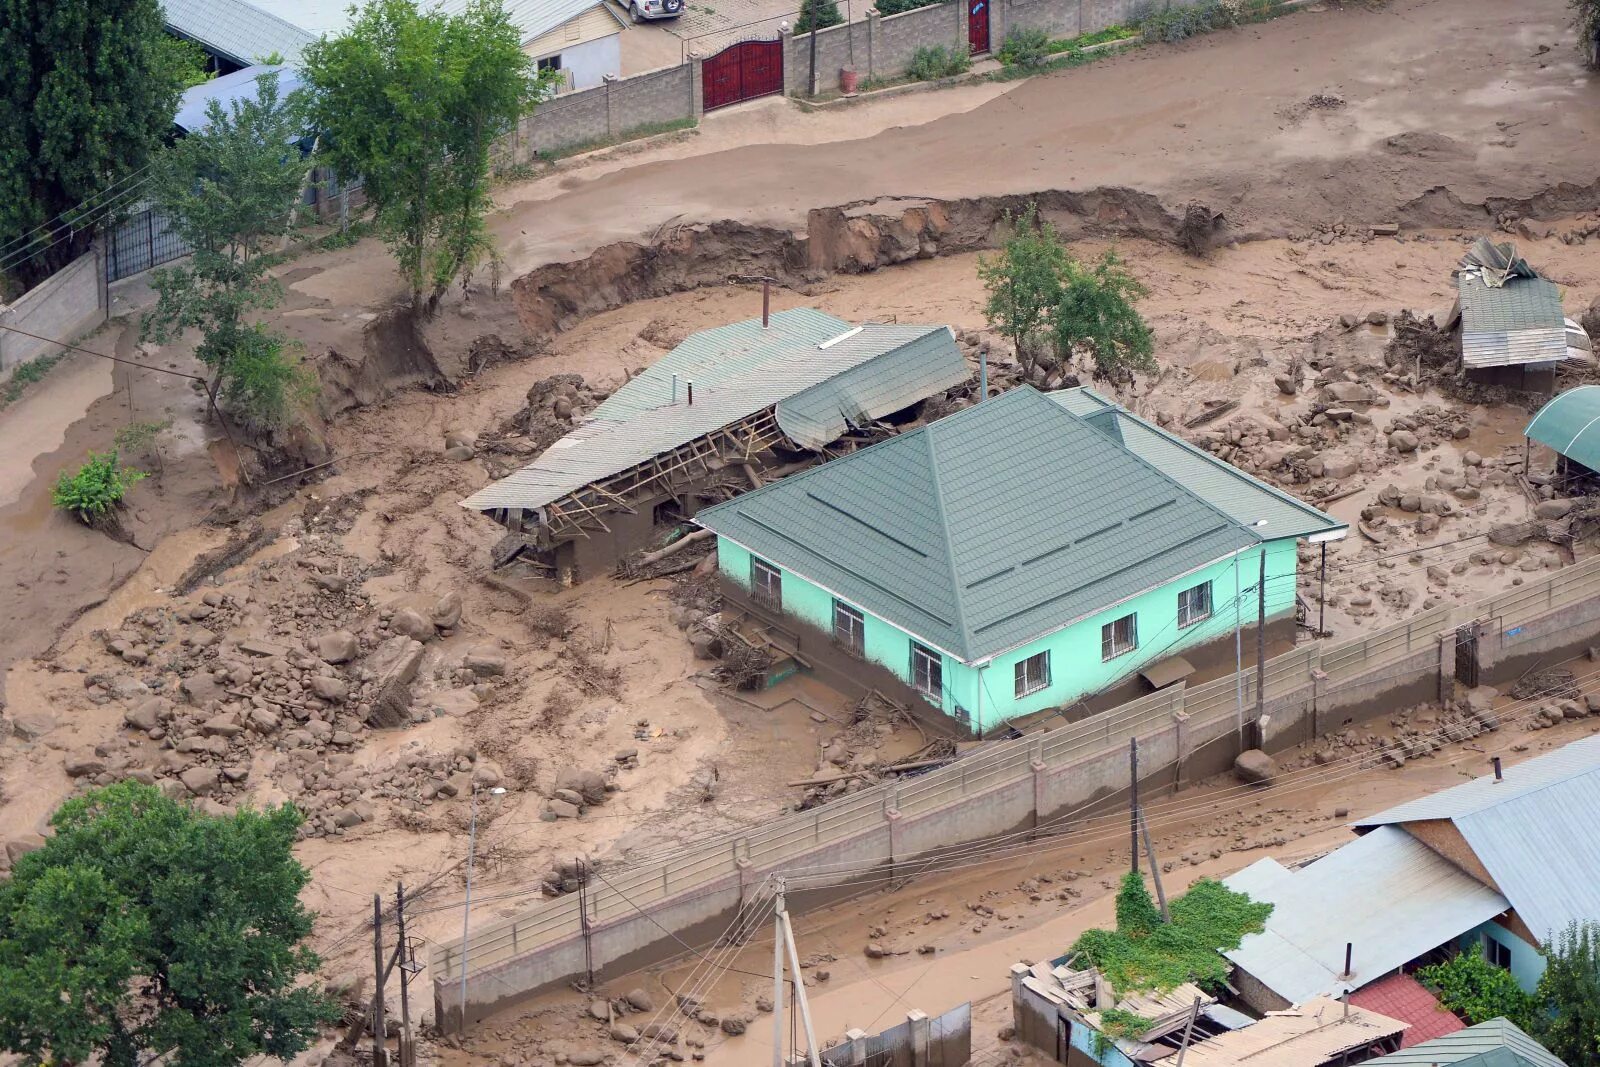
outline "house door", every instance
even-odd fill
[[[972,55],[987,53],[990,49],[989,10],[989,0],[968,0],[969,6],[969,48]]]
[[[1460,684],[1470,689],[1478,686],[1480,673],[1478,627],[1475,622],[1458,628],[1456,632],[1455,657],[1455,675]]]

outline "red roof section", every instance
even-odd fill
[[[1368,985],[1349,995],[1351,1005],[1411,1024],[1402,1034],[1401,1048],[1406,1048],[1462,1030],[1465,1026],[1456,1016],[1442,1007],[1432,993],[1409,975],[1395,974]]]

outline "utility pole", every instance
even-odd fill
[[[465,1034],[467,1027],[467,993],[470,908],[475,857],[476,813],[476,782],[470,787],[469,814],[469,849],[467,858],[462,928],[460,992],[460,1033]],[[503,795],[506,790],[502,787],[496,787],[490,790],[491,795]]]
[[[409,1009],[409,982],[415,962],[407,939],[405,921],[405,903],[403,883],[397,883],[396,899],[397,903],[397,949],[401,1002],[401,1020],[400,1067],[411,1067],[413,1055],[413,1038]]]
[[[1137,816],[1143,839],[1144,847],[1147,856],[1163,922],[1170,922],[1170,914],[1157,860],[1147,822],[1140,810]]]
[[[1267,555],[1263,544],[1261,553],[1258,592],[1258,625],[1256,679],[1256,720],[1258,729],[1265,712],[1265,693],[1264,689],[1266,650],[1266,601]],[[1262,739],[1251,737],[1255,744],[1251,747],[1259,747]]]
[[[387,1060],[385,1019],[384,1014],[384,991],[386,975],[383,956],[382,931],[382,908],[380,895],[374,892],[373,900],[374,961],[375,965],[375,990],[372,1009],[373,1067],[386,1067]]]
[[[780,882],[780,892],[777,898],[776,911],[777,921],[787,953],[790,970],[794,978],[795,1000],[805,1036],[810,1067],[822,1067],[818,1050],[807,997],[801,976],[802,972],[792,930],[792,925],[785,905]]]
[[[785,912],[785,881],[779,876],[776,881],[774,923],[774,989],[773,993],[774,1023],[772,1058],[773,1067],[785,1067],[783,1050],[784,1000],[783,977],[784,972],[782,918]]]
[[[1319,574],[1319,617],[1317,637],[1321,640],[1326,634],[1325,623],[1327,544],[1325,540],[1320,546],[1321,554]]]
[[[1130,738],[1130,870],[1137,875],[1139,868],[1139,812],[1138,789],[1138,761],[1137,738]]]

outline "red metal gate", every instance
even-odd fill
[[[969,47],[971,54],[987,53],[990,48],[989,8],[989,0],[969,0]]]
[[[704,110],[708,111],[742,101],[783,92],[783,53],[781,41],[752,40],[736,43],[703,61],[702,68]]]

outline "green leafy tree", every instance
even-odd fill
[[[25,285],[36,283],[85,252],[108,198],[102,193],[135,181],[170,131],[182,85],[167,46],[159,0],[0,0],[0,248],[7,249],[5,259],[18,259],[9,272]]]
[[[1475,944],[1470,950],[1460,953],[1441,963],[1419,968],[1415,977],[1435,993],[1441,1004],[1473,1025],[1503,1016],[1525,1030],[1533,1031],[1538,1014],[1536,999],[1521,988],[1509,971],[1490,963],[1485,959],[1481,946]]]
[[[1010,339],[1025,370],[1031,373],[1048,338],[1050,315],[1061,299],[1063,279],[1070,258],[1053,224],[1039,217],[1036,204],[1029,204],[1020,216],[1004,215],[1010,232],[997,255],[980,257],[977,271],[988,293],[984,311],[991,326]]]
[[[1132,938],[1143,937],[1157,928],[1162,922],[1161,916],[1140,874],[1132,871],[1124,875],[1116,897],[1116,927],[1118,932]]]
[[[326,998],[300,982],[319,962],[303,944],[313,920],[297,899],[310,877],[290,853],[302,817],[290,806],[210,818],[169,798],[153,787],[127,781],[70,800],[51,818],[55,833],[44,847],[19,859],[8,882],[0,883],[0,1047],[22,1056],[27,1064],[80,1063],[94,1056],[109,1067],[133,1067],[169,1050],[175,1067],[231,1067],[259,1054],[287,1060],[307,1047],[321,1025],[337,1014]]]
[[[555,72],[540,74],[520,47],[520,36],[497,1],[475,0],[459,15],[419,9],[414,0],[368,0],[344,35],[311,44],[302,55],[304,74],[315,90],[311,112],[336,173],[361,179],[367,200],[374,206],[377,231],[394,255],[411,293],[413,311],[422,318],[432,314],[449,286],[459,278],[464,284],[492,250],[484,220],[489,204],[490,149],[545,93]]]
[[[1552,938],[1545,951],[1546,969],[1538,984],[1536,998],[1541,1008],[1532,1025],[1524,1027],[1570,1067],[1600,1067],[1600,923],[1574,924]]]
[[[1092,354],[1097,376],[1109,377],[1128,372],[1153,373],[1156,369],[1152,331],[1135,309],[1135,302],[1148,294],[1148,290],[1124,268],[1121,260],[1109,250],[1090,268],[1069,258],[1062,279],[1061,297],[1050,318],[1056,350],[1067,360],[1080,347]]]
[[[214,72],[209,69],[209,58],[202,48],[193,41],[164,35],[159,43],[163,63],[184,90],[202,84],[214,78]]]
[[[156,161],[153,198],[175,231],[195,250],[187,263],[152,274],[159,302],[142,322],[143,336],[166,344],[191,328],[202,334],[195,353],[211,372],[207,393],[259,431],[283,424],[291,414],[294,399],[305,384],[305,372],[285,356],[282,338],[252,320],[252,314],[275,306],[283,296],[280,284],[269,274],[277,244],[290,231],[292,207],[299,199],[311,165],[296,146],[303,124],[296,95],[281,97],[275,72],[259,77],[255,99],[235,100],[228,109],[214,100],[207,109],[208,126],[186,136]]]
[[[809,34],[814,29],[822,29],[841,24],[844,19],[838,8],[836,0],[803,0],[794,29],[795,34]]]
[[[117,451],[106,453],[90,453],[85,463],[75,472],[62,471],[52,490],[52,503],[56,508],[70,513],[86,525],[101,529],[114,528],[116,509],[120,508],[128,490],[136,483],[146,477],[144,472],[121,466]]]

